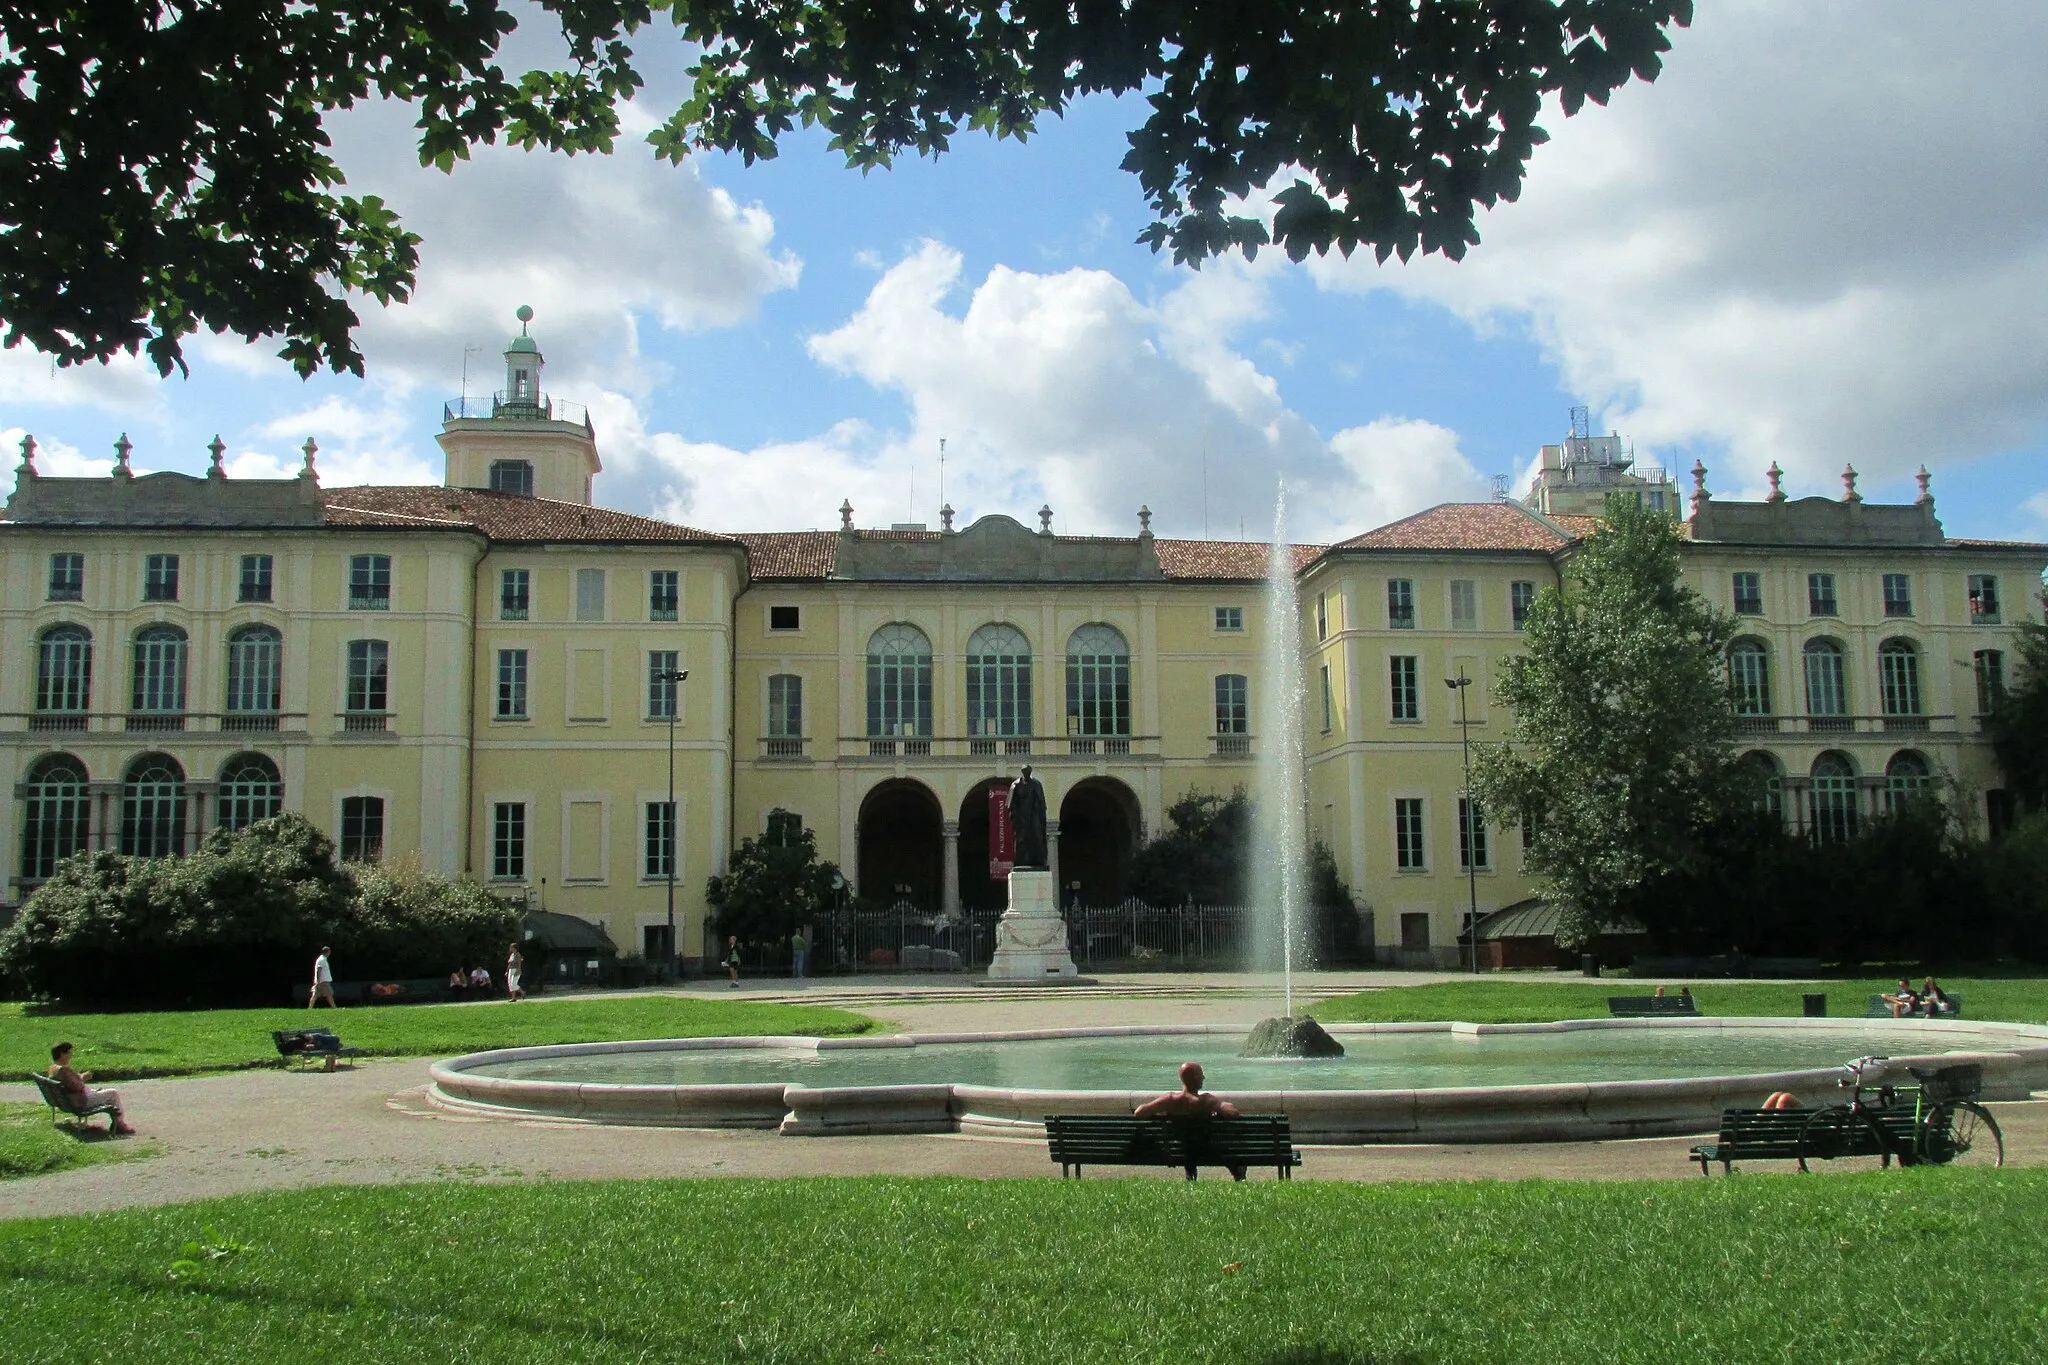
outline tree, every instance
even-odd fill
[[[837,865],[818,859],[814,832],[801,825],[800,817],[779,808],[770,812],[766,834],[743,840],[722,877],[712,877],[707,892],[717,931],[755,942],[778,942],[786,939],[801,923],[832,905]]]
[[[1540,591],[1526,621],[1527,653],[1504,660],[1495,698],[1511,715],[1510,740],[1477,747],[1473,784],[1482,802],[1497,810],[1526,812],[1534,824],[1527,865],[1562,912],[1558,940],[1570,947],[1619,919],[1634,889],[1650,878],[1689,868],[1700,858],[1704,832],[1754,798],[1754,777],[1735,760],[1732,711],[1723,659],[1732,624],[1680,582],[1678,533],[1668,517],[1615,497],[1602,524],[1568,566],[1571,592]]]
[[[415,281],[418,241],[375,196],[351,197],[328,150],[327,117],[372,97],[408,101],[418,114],[420,162],[446,170],[478,143],[609,152],[621,128],[617,106],[643,84],[633,62],[657,16],[694,53],[691,96],[648,136],[657,154],[676,162],[696,148],[769,158],[793,128],[819,126],[852,167],[884,167],[901,151],[939,155],[962,128],[1021,139],[1085,94],[1143,92],[1151,109],[1125,156],[1156,216],[1140,239],[1187,262],[1276,242],[1294,258],[1368,245],[1381,259],[1422,250],[1459,258],[1476,239],[1475,209],[1517,198],[1547,95],[1569,116],[1635,78],[1655,79],[1671,27],[1690,23],[1693,0],[1456,0],[1344,5],[1276,0],[980,0],[914,5],[877,0],[539,0],[561,33],[567,61],[511,79],[496,60],[518,23],[503,0],[0,0],[0,313],[8,346],[25,342],[69,365],[142,349],[167,374],[196,329],[286,338],[279,354],[299,370],[363,370],[347,295],[403,302]],[[1287,177],[1270,227],[1234,203]]]
[[[1182,904],[1243,905],[1247,899],[1249,870],[1246,865],[1253,814],[1252,801],[1241,786],[1226,795],[1190,790],[1174,802],[1166,812],[1171,828],[1148,841],[1134,858],[1130,880],[1132,893],[1150,905],[1163,907]]]
[[[2032,621],[2021,621],[2015,641],[2016,667],[2010,684],[1994,704],[1986,721],[1995,756],[2017,804],[2029,811],[2048,811],[2048,626]]]

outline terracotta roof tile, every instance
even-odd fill
[[[748,550],[750,561],[750,573],[754,581],[779,580],[820,580],[830,577],[835,567],[838,533],[830,531],[739,533],[736,537]]]
[[[1269,547],[1264,542],[1179,540],[1161,538],[1153,542],[1167,580],[1259,581],[1266,576]],[[827,531],[745,532],[736,535],[749,551],[754,581],[784,580],[820,580],[830,577],[835,568],[838,532]],[[862,539],[931,539],[941,533],[861,530]],[[1318,545],[1291,546],[1297,572],[1321,555],[1326,547]],[[1060,537],[1064,540],[1110,541],[1131,538],[1105,537]]]
[[[2042,552],[2048,552],[2048,544],[2032,542],[1970,538],[1960,538],[1948,537],[1943,541],[1946,546],[1958,548]]]
[[[1446,551],[1467,550],[1549,552],[1569,543],[1570,537],[1544,524],[1543,519],[1512,502],[1442,504],[1344,541],[1332,548],[1341,550],[1360,549]]]
[[[670,542],[736,545],[733,537],[600,507],[472,489],[413,485],[342,487],[322,490],[329,525],[356,525],[473,528],[495,541],[624,542]]]
[[[1177,540],[1160,538],[1155,541],[1155,550],[1168,579],[1255,581],[1266,579],[1270,558],[1270,543],[1247,541]],[[1321,555],[1327,547],[1319,545],[1291,545],[1293,567],[1297,573]]]

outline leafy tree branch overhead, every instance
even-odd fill
[[[567,45],[562,67],[509,75],[497,59],[519,18],[502,0],[0,0],[0,317],[7,346],[27,344],[68,366],[143,350],[163,373],[183,366],[183,342],[202,327],[247,338],[283,337],[280,355],[300,372],[362,370],[350,297],[403,303],[416,280],[418,240],[376,196],[352,196],[328,148],[327,117],[364,99],[402,99],[416,109],[421,163],[448,169],[478,143],[608,153],[619,135],[618,105],[642,85],[633,61],[656,41],[690,44],[692,93],[648,138],[657,154],[675,161],[700,148],[768,158],[791,130],[815,125],[854,168],[885,166],[901,152],[938,155],[962,129],[1021,139],[1085,94],[1141,92],[1151,106],[1125,157],[1155,216],[1139,239],[1185,263],[1274,244],[1292,257],[1370,247],[1380,258],[1438,251],[1456,260],[1476,241],[1475,211],[1518,195],[1547,95],[1569,115],[1635,78],[1654,79],[1672,27],[1690,23],[1692,0],[1392,0],[1357,4],[1246,0],[534,0]],[[1233,206],[1288,175],[1270,224]]]

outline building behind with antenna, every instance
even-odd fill
[[[1589,410],[1582,405],[1570,408],[1571,432],[1562,443],[1542,446],[1540,467],[1522,502],[1545,515],[1601,515],[1611,494],[1620,493],[1633,496],[1637,503],[1676,517],[1681,509],[1676,489],[1663,467],[1636,461],[1633,450],[1617,435],[1592,436],[1589,431]]]

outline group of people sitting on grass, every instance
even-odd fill
[[[1894,992],[1881,995],[1880,999],[1890,1008],[1893,1017],[1898,1018],[1921,1016],[1932,1018],[1958,1014],[1958,1007],[1941,989],[1932,977],[1927,976],[1918,991],[1912,987],[1908,978],[1900,977]]]
[[[447,984],[451,991],[487,994],[492,993],[493,977],[486,967],[478,965],[465,974],[459,967],[451,973]],[[524,961],[515,942],[509,948],[505,971],[505,987],[507,998],[515,1001],[523,999],[522,977]]]

